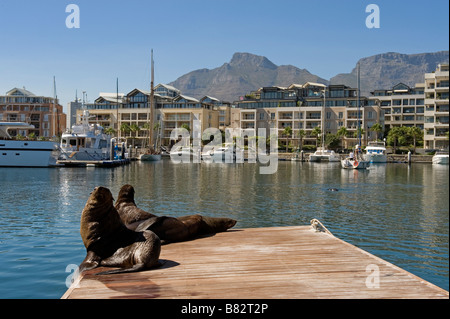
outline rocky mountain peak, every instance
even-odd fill
[[[229,64],[233,67],[255,67],[268,69],[272,69],[272,70],[277,68],[277,66],[264,56],[260,56],[248,53],[242,53],[236,52],[233,56]]]

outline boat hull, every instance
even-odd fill
[[[50,141],[24,141],[0,140],[0,167],[49,167],[56,166],[56,162],[59,154],[58,151],[58,144]]]
[[[361,160],[360,161],[347,159],[345,159],[341,161],[341,164],[342,168],[347,169],[366,169],[370,167],[370,162]]]
[[[449,163],[449,157],[447,156],[434,156],[432,159],[432,163],[435,164],[439,164],[448,165]]]
[[[367,161],[369,161],[371,163],[387,163],[387,156],[385,155],[378,155],[366,154],[365,156]]]

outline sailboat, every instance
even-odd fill
[[[358,69],[357,75],[358,79],[357,83],[358,105],[357,117],[358,129],[358,140],[359,144],[356,144],[354,154],[353,152],[345,159],[341,160],[341,164],[343,168],[348,169],[366,169],[370,167],[370,162],[365,159],[360,148],[361,144],[361,139],[360,116],[360,65],[358,61]]]
[[[161,151],[152,145],[153,139],[153,135],[152,131],[153,131],[154,107],[154,67],[153,54],[153,50],[151,50],[151,84],[150,99],[150,103],[149,107],[150,111],[149,117],[150,117],[149,140],[149,147],[145,153],[140,155],[139,159],[142,161],[161,161]],[[156,145],[158,144],[158,137],[160,136],[161,124],[160,122],[157,138]]]
[[[309,160],[311,162],[320,162],[324,161],[329,162],[339,162],[340,160],[339,156],[332,150],[328,150],[325,146],[325,120],[326,98],[326,86],[323,91],[324,97],[324,99],[322,109],[322,116],[321,114],[322,122],[321,120],[322,124],[321,123],[322,129],[322,147],[318,147],[314,154],[310,155]]]

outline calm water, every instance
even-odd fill
[[[79,234],[79,223],[82,210],[93,188],[100,185],[110,188],[115,197],[123,184],[132,184],[136,189],[136,202],[142,208],[160,215],[179,216],[196,213],[212,216],[226,216],[238,219],[238,228],[301,225],[308,225],[312,218],[320,219],[334,235],[411,272],[447,290],[449,286],[448,268],[449,236],[449,167],[415,163],[411,166],[400,164],[375,165],[369,171],[342,170],[338,164],[280,162],[275,175],[260,175],[257,164],[173,164],[169,159],[155,163],[134,162],[130,165],[112,169],[90,168],[26,169],[0,168],[0,298],[60,298],[67,289],[65,282],[73,270],[65,268],[72,264],[78,265],[85,257],[85,250]],[[338,188],[339,192],[329,192],[327,188]]]

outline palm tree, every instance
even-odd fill
[[[189,132],[190,132],[190,128],[189,124],[185,123],[181,125],[181,128],[183,128],[187,130]]]
[[[105,132],[105,134],[113,136],[116,134],[116,130],[112,127],[107,127],[104,132]]]
[[[133,147],[134,149],[135,139],[137,138],[137,134],[140,130],[140,127],[136,124],[131,124],[130,129],[130,130],[133,134],[132,133]]]
[[[126,135],[131,132],[131,130],[129,124],[125,123],[122,123],[120,127],[120,132],[124,135],[126,139]]]
[[[286,136],[286,152],[288,152],[289,138],[292,134],[292,128],[290,126],[286,126],[288,127],[285,127],[282,133],[282,134]]]
[[[423,139],[424,132],[419,127],[413,126],[415,127],[409,127],[408,129],[408,133],[413,139],[414,153],[415,155],[416,149],[416,142],[421,139]]]
[[[300,141],[299,149],[302,150],[303,146],[303,140],[306,135],[306,134],[305,130],[302,129],[297,132],[297,136],[299,137]]]
[[[316,137],[316,148],[318,147],[319,139],[319,137],[322,131],[321,130],[320,126],[315,126],[311,133],[311,135],[312,135]]]
[[[397,143],[400,138],[404,136],[404,133],[402,127],[394,127],[390,129],[388,135],[388,142],[389,144],[393,144],[394,151],[394,155],[396,153]]]
[[[337,135],[340,139],[341,137],[341,146],[344,150],[344,140],[347,135],[348,135],[348,131],[346,127],[344,126],[343,126],[338,130]]]
[[[377,123],[373,125],[370,129],[371,131],[376,132],[376,139],[378,140],[380,134],[383,130],[383,126],[379,123],[377,121]]]

